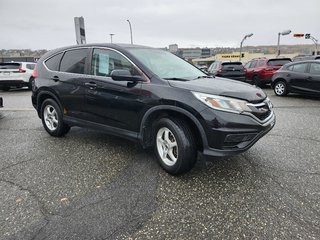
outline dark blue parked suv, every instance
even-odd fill
[[[90,127],[111,134],[140,142],[143,147],[153,147],[161,166],[168,172],[172,174],[179,174],[190,170],[196,162],[198,152],[213,156],[227,156],[243,152],[248,149],[274,126],[275,118],[270,101],[261,89],[241,82],[220,78],[210,77],[189,63],[170,53],[162,50],[137,45],[93,44],[87,45],[73,46],[54,50],[46,54],[38,61],[34,75],[35,79],[33,89],[32,100],[45,129],[50,135],[59,137],[67,133],[72,126]]]

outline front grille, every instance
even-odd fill
[[[252,111],[252,115],[253,115],[260,120],[263,121],[268,118],[271,114],[272,112],[271,107],[272,109],[272,105],[269,99],[268,98],[262,102],[258,103],[249,103],[247,104],[250,108]]]

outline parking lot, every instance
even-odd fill
[[[277,118],[277,122],[272,131],[259,141],[247,152],[230,158],[205,160],[200,156],[195,168],[189,173],[178,177],[170,176],[159,167],[152,152],[144,150],[134,143],[98,132],[75,127],[63,138],[51,138],[43,128],[41,122],[31,104],[29,90],[18,90],[0,93],[4,100],[4,108],[0,110],[0,189],[1,193],[0,206],[0,239],[246,239],[320,239],[320,99],[290,95],[286,97],[276,97],[271,89],[265,89],[274,105]]]

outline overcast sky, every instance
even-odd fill
[[[320,41],[320,28],[319,19],[320,0],[192,0],[45,0],[0,0],[0,49],[19,48],[44,49],[51,49],[76,43],[75,39],[74,16],[83,16],[85,21],[86,37],[87,43],[110,42],[110,33],[114,33],[113,42],[130,43],[130,34],[127,19],[131,20],[133,31],[133,43],[157,47],[165,47],[175,42],[180,47],[238,47],[244,35],[253,32],[253,36],[245,41],[244,45],[277,45],[277,32],[289,29],[294,33],[310,33]],[[311,40],[294,38],[292,34],[281,38],[281,44],[312,44]]]

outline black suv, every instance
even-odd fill
[[[244,67],[241,62],[239,62],[215,61],[215,62],[211,64],[208,70],[209,75],[237,80],[241,81],[245,81],[246,79],[246,71]]]
[[[274,126],[275,118],[270,101],[261,89],[244,83],[226,79],[209,77],[191,64],[166,51],[142,46],[113,44],[92,44],[75,46],[57,49],[45,54],[38,62],[33,75],[35,79],[33,87],[32,102],[42,120],[43,126],[50,135],[59,137],[67,133],[71,126],[78,126],[94,128],[118,136],[140,142],[143,147],[153,147],[161,166],[168,172],[172,174],[178,174],[189,171],[195,163],[198,151],[205,155],[218,156],[227,156],[243,152],[248,149]]]

